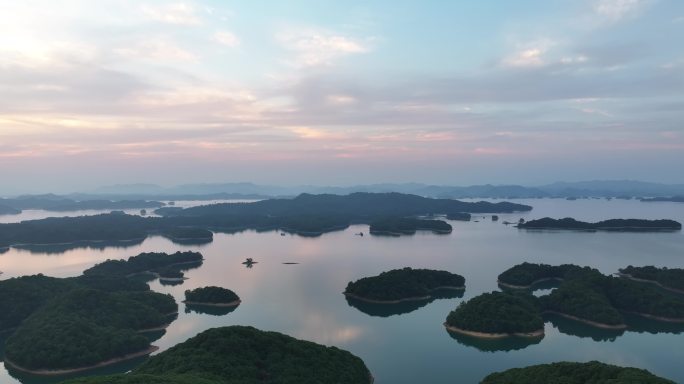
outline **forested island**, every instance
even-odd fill
[[[547,384],[552,383],[575,384],[637,384],[676,384],[673,381],[655,376],[646,370],[612,365],[593,361],[585,363],[562,362],[510,369],[503,372],[493,373],[484,378],[480,384]]]
[[[151,358],[128,374],[116,376],[85,378],[68,381],[63,384],[140,384],[144,383],[185,384],[217,384],[234,383],[255,384],[268,382],[279,383],[315,384],[320,383],[353,384],[370,384],[373,380],[369,371],[362,360],[348,352],[334,347],[328,347],[311,342],[299,340],[279,333],[261,331],[251,327],[231,326],[207,330]]]
[[[184,291],[185,299],[184,303],[190,305],[222,306],[235,306],[239,305],[241,301],[239,297],[236,293],[229,289],[213,286],[209,286]]]
[[[673,220],[661,219],[657,220],[635,219],[613,219],[601,221],[593,223],[579,221],[572,218],[554,219],[547,217],[545,218],[519,223],[516,227],[524,229],[529,229],[570,230],[597,231],[647,232],[670,231],[676,231],[681,230],[682,226],[679,222]]]
[[[513,288],[530,288],[537,282],[547,279],[556,279],[560,281],[558,287],[548,294],[538,298],[541,311],[554,313],[598,327],[610,329],[623,329],[627,327],[622,313],[629,313],[664,322],[684,322],[684,299],[666,294],[654,286],[618,277],[604,275],[595,269],[570,265],[553,266],[541,264],[524,263],[516,266],[500,274],[498,279],[502,286]]]
[[[544,336],[544,324],[538,304],[533,296],[500,292],[493,292],[480,295],[466,302],[461,303],[456,309],[449,314],[444,325],[451,332],[455,332],[475,337],[486,338],[504,338],[513,336],[537,338]]]
[[[472,217],[473,216],[469,213],[460,212],[456,213],[450,213],[446,215],[447,220],[462,221],[470,221]]]
[[[344,229],[353,224],[368,224],[379,219],[405,217],[430,214],[447,214],[461,212],[476,212],[497,213],[532,210],[529,206],[505,202],[495,203],[484,202],[470,203],[444,199],[431,199],[418,196],[393,193],[376,194],[356,193],[347,196],[327,195],[301,195],[293,199],[276,199],[247,203],[234,203],[218,204],[182,209],[174,207],[156,210],[165,217],[145,217],[121,214],[106,214],[90,216],[53,218],[0,225],[0,247],[17,246],[65,244],[69,245],[88,244],[103,242],[132,242],[144,240],[148,235],[165,234],[172,239],[182,238],[183,242],[192,239],[205,240],[209,237],[207,231],[233,233],[249,229],[261,231],[276,230],[308,236],[316,236],[327,232]],[[438,229],[445,228],[444,224],[434,224]]]
[[[465,277],[445,271],[422,269],[403,268],[384,272],[376,276],[362,278],[353,282],[349,282],[344,292],[345,296],[372,303],[385,304],[394,304],[406,301],[419,301],[431,299],[436,291],[443,289],[460,290],[465,290]]]
[[[178,251],[172,254],[149,252],[130,257],[128,260],[107,260],[83,271],[84,276],[94,276],[98,275],[111,276],[130,276],[136,274],[149,272],[154,273],[164,272],[169,273],[172,271],[168,268],[186,265],[196,266],[201,265],[203,258],[202,253],[189,251],[183,252]]]
[[[653,266],[636,267],[629,266],[620,270],[620,275],[637,281],[647,282],[655,284],[665,289],[680,293],[684,293],[684,269],[679,269],[675,268],[671,269],[665,267],[663,268],[657,268]]]
[[[0,330],[12,332],[5,345],[5,364],[9,369],[40,375],[58,375],[82,371],[149,354],[155,350],[148,338],[143,336],[140,332],[165,328],[171,320],[169,316],[177,312],[177,305],[171,296],[150,291],[148,284],[120,277],[102,276],[84,276],[63,279],[36,275],[16,278],[0,281]]]
[[[393,218],[385,218],[376,220],[370,223],[369,233],[373,235],[399,236],[415,234],[417,230],[430,231],[437,234],[447,234],[452,232],[452,226],[445,222],[440,220],[433,220],[413,218],[401,218],[395,217]]]

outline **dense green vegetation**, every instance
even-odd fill
[[[432,220],[412,218],[390,217],[375,220],[371,222],[369,232],[375,235],[394,235],[398,236],[403,234],[408,235],[413,234],[418,230],[424,230],[431,231],[435,233],[451,233],[452,229],[452,225],[440,220]]]
[[[36,370],[73,369],[100,363],[107,360],[146,350],[150,347],[149,340],[139,334],[139,330],[163,326],[170,321],[169,315],[177,312],[178,308],[173,297],[149,291],[148,285],[144,282],[113,275],[107,276],[94,274],[62,279],[40,275],[19,277],[0,281],[0,329],[13,331],[7,340],[5,347],[5,356],[10,361],[23,369]]]
[[[552,311],[611,326],[623,326],[625,322],[621,312],[631,312],[668,319],[684,319],[684,300],[665,293],[653,286],[621,278],[603,275],[598,270],[570,265],[553,266],[542,264],[523,263],[515,266],[499,275],[499,281],[505,284],[526,287],[537,281],[550,278],[563,280],[558,287],[549,294],[538,298],[543,311]]]
[[[359,298],[376,301],[395,301],[405,299],[428,298],[432,296],[435,290],[444,287],[465,287],[465,277],[445,271],[422,269],[403,268],[384,272],[377,276],[363,278],[353,282],[349,282],[344,292],[345,294]]]
[[[112,293],[89,289],[75,289],[57,298],[28,317],[7,341],[5,355],[11,362],[25,369],[68,369],[92,365],[114,358],[141,351],[149,347],[149,340],[135,332],[142,329],[158,327],[168,323],[166,314],[178,310],[172,297],[152,292],[124,292]]]
[[[649,231],[681,230],[682,226],[679,222],[672,220],[667,220],[663,219],[659,220],[631,219],[613,219],[592,223],[578,221],[572,218],[554,219],[546,217],[541,219],[533,220],[518,224],[518,228],[531,229],[553,229],[576,230],[588,230],[621,231],[645,232]]]
[[[466,302],[462,302],[457,308],[448,315],[445,325],[469,331],[497,334],[529,333],[543,331],[544,323],[538,306],[534,297],[530,296],[500,292],[492,292],[480,295]]]
[[[605,364],[595,361],[585,363],[563,362],[511,369],[503,372],[491,374],[484,378],[481,384],[547,384],[551,383],[568,384],[674,384],[673,381],[658,377],[645,370],[634,368],[628,368]]]
[[[0,319],[3,329],[17,328],[6,342],[5,356],[13,363],[25,369],[37,370],[48,369],[72,369],[99,363],[106,360],[147,349],[150,341],[139,335],[136,330],[158,327],[168,323],[168,314],[177,312],[177,305],[171,296],[151,292],[145,283],[116,277],[84,276],[74,278],[60,279],[37,275],[10,279],[0,282]]]
[[[82,273],[86,276],[96,275],[111,276],[127,276],[138,273],[147,272],[171,272],[167,267],[180,264],[201,263],[203,259],[202,253],[188,251],[184,252],[179,251],[173,254],[159,253],[142,253],[136,256],[131,257],[127,260],[108,260],[88,269]]]
[[[679,269],[657,268],[653,266],[636,267],[630,266],[620,269],[620,273],[628,275],[636,279],[646,280],[657,283],[663,286],[663,287],[675,290],[684,291],[684,269]]]
[[[362,360],[348,352],[332,347],[327,347],[307,341],[303,341],[275,332],[264,332],[251,327],[233,326],[208,330],[151,358],[130,374],[111,377],[78,379],[67,383],[75,384],[119,383],[123,384],[142,383],[169,383],[173,384],[198,383],[225,384],[229,383],[252,384],[264,383],[283,384],[318,384],[322,383],[353,384],[371,383],[371,375]]]
[[[65,293],[75,287],[69,280],[50,277],[39,275],[18,277],[0,281],[0,331],[6,330],[16,327],[30,315],[50,300],[61,293]]]
[[[570,273],[577,274],[588,271],[588,268],[582,268],[574,265],[566,264],[558,266],[554,266],[543,264],[534,264],[525,262],[517,265],[505,271],[498,276],[498,281],[501,283],[516,286],[527,287],[543,280],[554,279],[564,279],[566,275]]]
[[[228,304],[241,300],[232,290],[220,287],[212,286],[207,286],[185,291],[185,300],[188,302],[199,303],[222,304]]]

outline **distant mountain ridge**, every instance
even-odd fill
[[[346,195],[357,192],[384,193],[391,192],[405,193],[438,198],[530,198],[551,197],[570,198],[591,197],[670,197],[684,194],[684,184],[666,184],[627,180],[594,180],[575,182],[559,182],[538,186],[506,185],[495,185],[489,184],[465,186],[433,185],[417,183],[386,183],[350,186],[317,186],[307,185],[287,187],[283,186],[261,185],[247,182],[187,184],[171,187],[165,187],[149,184],[136,184],[107,186],[99,188],[91,194],[77,194],[72,196],[108,196],[117,195],[132,198],[167,196],[182,196],[187,197],[203,195],[212,195],[216,198],[258,198],[280,196],[295,196],[301,193]]]

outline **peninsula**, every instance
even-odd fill
[[[376,276],[362,278],[353,282],[349,282],[344,292],[345,296],[367,302],[381,304],[395,304],[407,301],[421,301],[431,299],[437,291],[446,289],[455,290],[465,290],[465,277],[445,271],[422,269],[403,268],[384,272]]]

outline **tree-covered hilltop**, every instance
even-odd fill
[[[276,332],[264,332],[251,327],[233,326],[210,329],[149,359],[145,363],[128,374],[109,377],[87,378],[68,381],[64,384],[92,384],[117,383],[121,384],[156,383],[182,384],[189,383],[224,384],[228,383],[255,384],[263,383],[304,384],[334,383],[339,384],[371,384],[372,378],[369,371],[361,359],[346,351],[296,339]]]
[[[465,289],[465,277],[445,271],[422,269],[403,268],[384,272],[377,276],[362,278],[354,282],[349,282],[344,292],[347,296],[375,302],[393,302],[405,300],[430,298],[439,288],[450,288]]]
[[[567,264],[556,266],[541,264],[536,264],[524,262],[506,270],[498,276],[498,281],[501,285],[516,287],[530,287],[539,282],[547,280],[563,280],[568,274],[578,274],[585,273],[591,269],[587,267],[583,268],[575,265]]]
[[[492,292],[480,295],[466,302],[462,302],[457,308],[448,315],[445,324],[448,328],[480,333],[501,335],[532,334],[539,336],[543,335],[544,323],[539,308],[534,297],[530,296],[500,292]]]
[[[626,327],[622,312],[635,313],[658,320],[684,322],[684,300],[679,297],[667,294],[653,286],[622,278],[604,275],[596,269],[571,265],[554,266],[543,264],[524,263],[515,266],[499,275],[499,282],[506,287],[528,288],[537,281],[553,278],[562,281],[557,288],[550,293],[539,298],[542,310],[555,312],[590,322],[600,326],[617,327]]]
[[[82,272],[86,276],[92,276],[96,275],[103,276],[127,276],[139,273],[148,272],[173,272],[167,267],[184,264],[202,264],[203,257],[201,253],[189,251],[183,252],[178,251],[172,254],[149,252],[130,257],[128,260],[108,260],[98,264]]]
[[[111,359],[121,358],[132,353],[143,353],[150,348],[149,340],[137,333],[141,330],[162,327],[169,323],[169,315],[177,312],[178,306],[171,296],[152,292],[146,283],[118,276],[91,275],[66,278],[55,278],[42,275],[18,277],[0,281],[0,331],[11,331],[5,346],[6,364],[16,369],[31,370],[70,370],[101,363]]]
[[[15,368],[29,370],[53,370],[76,369],[93,365],[134,353],[144,351],[150,347],[149,340],[137,332],[142,329],[159,327],[168,323],[168,313],[177,311],[177,307],[172,297],[154,292],[134,293],[130,294],[126,292],[112,293],[88,289],[76,289],[58,297],[54,301],[38,310],[23,322],[6,342],[5,356]]]
[[[40,275],[18,277],[0,281],[0,331],[11,329],[16,327],[35,311],[57,295],[68,291],[74,288],[74,284],[66,279],[61,279]]]
[[[551,383],[576,384],[675,384],[673,381],[655,376],[646,370],[634,368],[622,367],[592,361],[586,363],[562,362],[510,369],[506,371],[491,374],[484,378],[480,384],[547,384]]]
[[[432,199],[394,193],[380,194],[357,193],[346,196],[328,195],[301,195],[293,199],[276,199],[247,203],[216,204],[183,209],[162,209],[157,211],[162,217],[144,217],[122,214],[106,214],[90,216],[53,218],[5,224],[0,224],[0,248],[15,245],[57,244],[87,242],[117,241],[121,242],[140,241],[153,234],[168,234],[172,240],[176,237],[174,233],[185,228],[194,228],[198,230],[191,233],[194,240],[207,239],[207,233],[199,230],[207,230],[231,233],[249,229],[260,230],[281,230],[306,236],[315,236],[328,232],[343,229],[354,223],[366,224],[383,217],[403,217],[427,214],[445,214],[461,212],[478,212],[493,213],[531,210],[529,206],[505,202],[495,203],[483,202],[469,203],[446,199]]]
[[[220,287],[212,286],[208,286],[185,291],[185,299],[186,303],[203,304],[230,304],[239,302],[240,298],[232,290]]]
[[[593,223],[579,221],[572,218],[554,219],[547,217],[545,218],[519,223],[516,227],[526,229],[542,229],[565,230],[587,230],[594,231],[598,230],[607,231],[644,232],[657,231],[676,231],[681,230],[682,226],[678,221],[663,219],[657,220],[635,219],[613,219],[601,221]]]
[[[664,288],[677,291],[684,291],[684,269],[678,269],[676,268],[670,269],[666,267],[662,268],[657,268],[653,266],[635,267],[631,265],[625,268],[620,269],[620,273],[626,276],[635,279],[643,280],[658,284]]]
[[[440,220],[431,220],[414,218],[396,217],[389,217],[387,218],[378,219],[371,222],[369,232],[374,235],[389,235],[394,236],[415,234],[414,233],[418,230],[432,231],[433,233],[444,234],[451,233],[452,229],[452,225]]]

